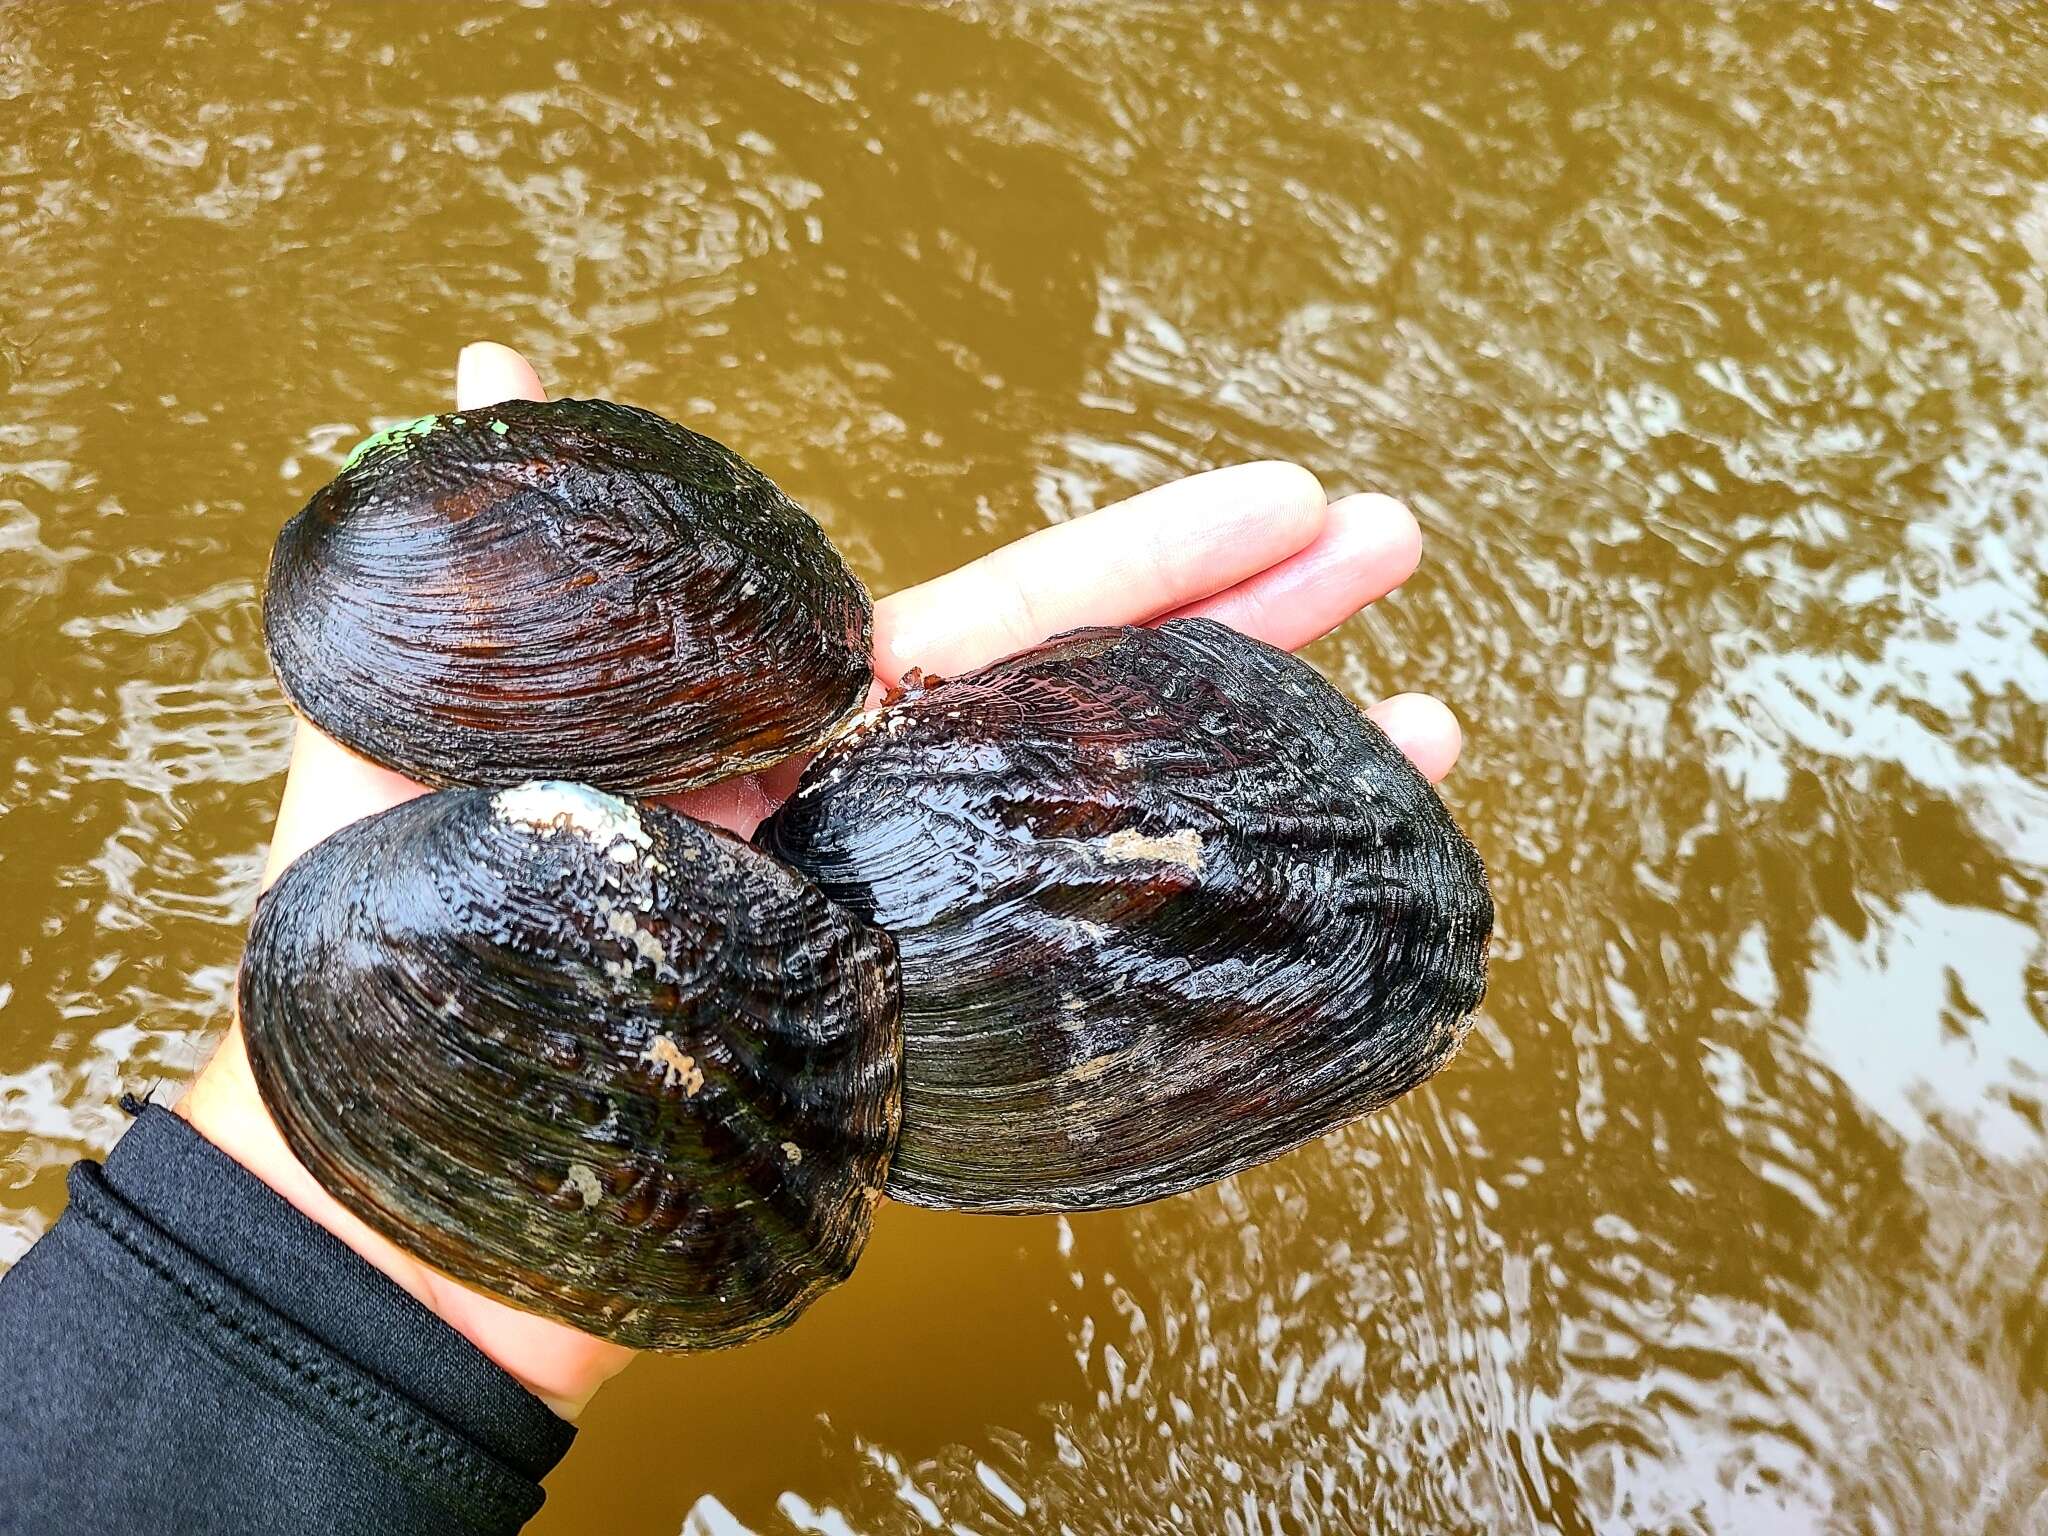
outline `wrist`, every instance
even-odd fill
[[[573,1420],[602,1384],[631,1360],[633,1352],[619,1345],[581,1333],[456,1281],[414,1258],[341,1205],[297,1159],[263,1105],[248,1063],[239,1024],[234,1024],[215,1055],[173,1109],[196,1130],[273,1189],[305,1217],[327,1230],[468,1340],[564,1419]]]

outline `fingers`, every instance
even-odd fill
[[[1263,462],[1216,471],[1159,488],[1085,518],[1040,531],[951,573],[877,603],[875,670],[890,683],[912,665],[943,675],[982,665],[1079,625],[1131,623],[1178,615],[1208,616],[1283,649],[1299,648],[1329,631],[1412,576],[1421,556],[1421,532],[1408,508],[1388,496],[1362,493],[1320,508],[1321,489],[1312,475],[1292,465]],[[1426,695],[1401,694],[1367,712],[1433,783],[1449,775],[1462,749],[1462,729],[1447,707]]]
[[[548,398],[535,370],[518,352],[501,344],[486,341],[469,344],[462,349],[458,361],[456,385],[456,410],[476,409],[512,399],[544,401]]]
[[[1375,493],[1350,496],[1331,504],[1322,534],[1309,548],[1229,589],[1179,610],[1183,614],[1210,617],[1281,648],[1297,649],[1330,632],[1360,610],[1400,586],[1418,567],[1421,551],[1420,529],[1407,507],[1389,497]],[[1368,713],[1433,784],[1450,774],[1462,749],[1462,732],[1454,714],[1439,701],[1425,694],[1402,694],[1373,706]]]
[[[1147,492],[1085,517],[1039,531],[935,580],[893,595],[876,606],[876,672],[891,683],[912,665],[943,675],[977,667],[1075,627],[1144,622],[1229,589],[1307,549],[1323,530],[1328,509],[1320,485],[1310,472],[1291,464],[1266,461],[1210,471]]]
[[[1178,610],[1177,615],[1209,617],[1283,649],[1297,649],[1331,631],[1361,609],[1397,588],[1416,570],[1421,554],[1421,532],[1412,514],[1400,502],[1378,493],[1348,496],[1331,504],[1321,533],[1313,543],[1281,563]]]
[[[1392,696],[1371,707],[1366,713],[1433,784],[1443,781],[1455,765],[1462,747],[1462,731],[1456,718],[1444,704],[1429,695],[1408,693]]]

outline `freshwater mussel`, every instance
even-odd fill
[[[893,945],[749,844],[651,804],[636,805],[579,785],[541,783],[431,794],[345,827],[296,860],[259,904],[241,970],[238,1001],[251,1065],[267,1106],[295,1154],[333,1195],[376,1230],[449,1274],[574,1326],[636,1347],[710,1348],[776,1330],[851,1270],[865,1242],[898,1123],[900,1045]]]
[[[903,1131],[890,1163],[888,1193],[911,1203],[990,1210],[1088,1209],[1132,1204],[1178,1193],[1277,1155],[1413,1088],[1449,1059],[1483,993],[1492,908],[1482,864],[1425,779],[1377,727],[1304,662],[1208,620],[1175,620],[1156,628],[1081,630],[971,674],[904,692],[825,749],[757,840],[896,941],[902,968],[904,1059]]]
[[[1492,912],[1483,867],[1427,783],[1378,729],[1307,664],[1206,620],[1077,632],[950,681],[917,679],[841,728],[868,683],[869,602],[815,525],[729,450],[641,410],[572,400],[431,417],[372,441],[283,531],[266,593],[266,637],[279,678],[305,715],[363,754],[444,790],[345,828],[296,861],[259,905],[238,988],[251,1060],[269,1111],[314,1176],[367,1223],[447,1272],[573,1325],[633,1345],[697,1349],[778,1328],[854,1265],[877,1197],[996,1212],[1104,1208],[1168,1196],[1268,1159],[1392,1099],[1443,1066],[1482,995]],[[658,793],[758,768],[831,737],[753,847],[667,810],[554,779]]]
[[[280,684],[304,716],[350,748],[425,785],[505,785],[561,777],[634,794],[670,793],[771,763],[818,743],[870,687],[871,602],[818,526],[753,466],[722,445],[648,411],[602,401],[514,402],[422,419],[371,438],[283,529],[273,549],[264,603],[266,645]]]

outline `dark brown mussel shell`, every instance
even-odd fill
[[[870,686],[871,601],[818,526],[755,468],[726,447],[645,410],[601,401],[514,402],[423,419],[372,438],[281,532],[272,553],[263,611],[272,668],[299,711],[347,746],[424,784],[510,785],[537,778],[573,779],[627,794],[669,793],[764,766],[819,742]]]
[[[866,1241],[900,1112],[896,973],[891,942],[745,843],[655,805],[636,805],[572,784],[430,794],[344,828],[295,861],[259,904],[238,981],[240,1013],[258,1089],[294,1153],[343,1205],[408,1251],[455,1277],[574,1327],[636,1347],[701,1350],[778,1330],[852,1269]]]
[[[905,1040],[903,1125],[887,1192],[909,1203],[994,1210],[1097,1209],[1166,1197],[1259,1163],[1386,1103],[1436,1072],[1454,1052],[1483,993],[1492,906],[1481,861],[1425,780],[1379,729],[1304,662],[1207,620],[1176,620],[1155,629],[1085,629],[977,672],[904,694],[821,752],[758,841],[896,939],[902,971]]]

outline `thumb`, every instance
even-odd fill
[[[499,343],[484,341],[466,345],[459,354],[456,382],[456,409],[462,410],[476,409],[512,399],[545,401],[548,397],[534,368],[520,353]]]

